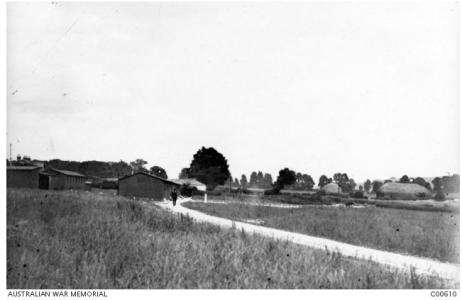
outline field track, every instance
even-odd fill
[[[234,228],[238,230],[243,230],[248,233],[253,233],[274,238],[283,241],[287,240],[294,243],[314,248],[321,249],[333,252],[337,252],[346,257],[373,261],[385,265],[407,271],[414,267],[415,274],[424,275],[436,275],[443,278],[459,282],[459,264],[446,263],[426,258],[412,256],[368,248],[335,241],[329,239],[310,236],[308,235],[240,222],[213,216],[194,210],[182,206],[181,204],[190,200],[188,199],[178,201],[175,207],[169,202],[154,203],[162,208],[177,213],[188,215],[197,221],[211,223],[219,226],[223,228]]]

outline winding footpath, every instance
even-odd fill
[[[288,231],[281,230],[227,219],[219,217],[212,216],[195,210],[189,209],[180,204],[190,201],[188,198],[177,202],[177,206],[173,206],[171,202],[167,202],[155,203],[156,205],[175,213],[188,215],[197,221],[210,223],[225,228],[234,228],[238,230],[243,230],[248,233],[253,233],[285,241],[287,240],[294,243],[310,247],[339,253],[344,256],[357,259],[368,260],[409,272],[412,267],[417,275],[435,275],[450,280],[454,280],[459,282],[459,264],[446,263],[426,258],[412,256],[368,248],[331,240]]]

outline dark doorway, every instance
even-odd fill
[[[39,189],[49,189],[49,176],[43,174],[39,174]]]

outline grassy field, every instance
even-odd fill
[[[442,261],[459,262],[459,214],[436,212],[390,209],[373,207],[357,208],[308,206],[294,209],[254,206],[242,204],[208,204],[197,202],[184,203],[186,207],[202,211],[209,214],[237,220],[253,220],[258,219],[264,222],[261,225],[323,237],[348,243],[396,252],[437,259]]]
[[[224,230],[211,225],[196,223],[186,216],[175,216],[144,202],[137,202],[120,197],[88,192],[61,192],[13,189],[7,191],[7,289],[70,288],[80,289],[95,288],[225,288],[454,288],[460,285],[437,278],[416,276],[413,272],[401,272],[369,262],[345,259],[336,253],[314,250],[257,236],[251,236],[235,230]]]

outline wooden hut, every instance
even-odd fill
[[[180,184],[174,182],[163,178],[158,177],[154,175],[143,172],[139,172],[134,174],[123,177],[118,180],[118,194],[122,196],[131,197],[148,198],[152,198],[158,200],[166,199],[170,197],[171,192],[175,189],[179,192]]]
[[[55,190],[74,189],[85,189],[86,187],[85,182],[88,178],[84,175],[76,172],[66,170],[62,170],[51,168],[44,171],[40,172],[39,177],[39,187],[42,189],[51,189]]]
[[[7,188],[13,187],[18,188],[39,188],[39,173],[42,168],[38,166],[7,166]]]

